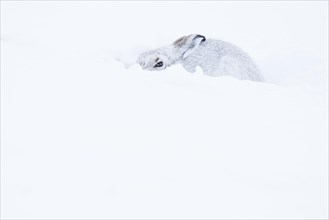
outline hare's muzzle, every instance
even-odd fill
[[[142,61],[139,62],[139,63],[143,70],[144,68],[145,70],[146,63]]]

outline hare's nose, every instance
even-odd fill
[[[140,64],[143,69],[145,68],[145,62],[141,62]]]

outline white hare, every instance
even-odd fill
[[[188,72],[195,72],[197,66],[200,66],[205,75],[214,76],[218,76],[229,75],[243,80],[264,81],[263,77],[259,70],[251,58],[244,52],[235,45],[219,40],[207,39],[201,35],[194,34],[186,36],[180,38],[173,43],[167,46],[142,53],[137,61],[143,69],[148,70],[157,71],[166,69],[167,67],[180,62]]]

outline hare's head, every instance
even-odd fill
[[[137,61],[143,69],[153,71],[158,71],[166,69],[168,66],[172,64],[172,62],[169,55],[168,54],[164,49],[160,49],[156,50],[148,51],[140,55]]]
[[[148,51],[141,54],[137,61],[141,66],[145,70],[157,71],[166,69],[170,65],[177,63],[186,58],[191,54],[198,48],[200,44],[206,40],[204,36],[196,34],[185,36],[178,39],[172,44],[166,47],[161,48],[154,50]]]

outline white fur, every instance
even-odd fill
[[[243,80],[264,81],[263,77],[255,64],[249,56],[235,45],[219,40],[205,39],[203,36],[194,34],[181,38],[183,43],[174,43],[165,47],[143,53],[138,59],[138,63],[146,70],[162,70],[176,63],[181,63],[188,72],[195,72],[197,66],[200,66],[205,75],[214,76],[218,76],[229,75]],[[163,62],[163,67],[154,67],[159,61]]]

